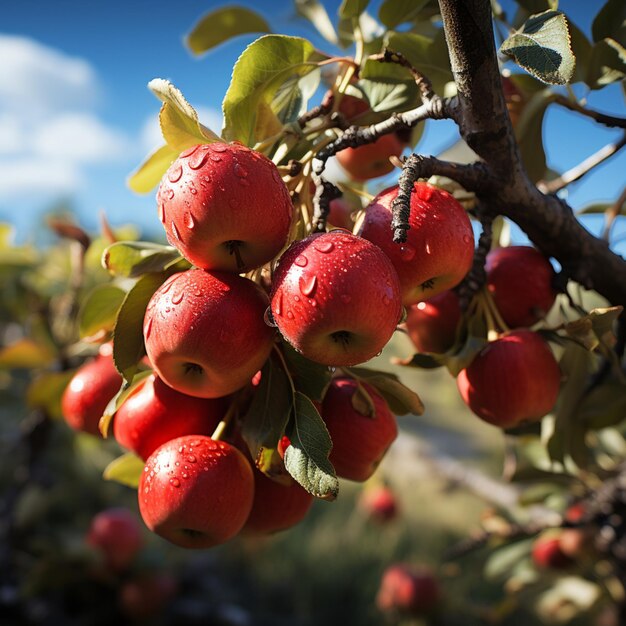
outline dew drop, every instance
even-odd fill
[[[169,480],[169,482],[172,486],[177,488],[180,487],[180,481],[178,478],[174,477]]]
[[[415,256],[416,252],[415,248],[408,244],[404,244],[400,246],[400,255],[403,261],[407,262],[412,260]]]
[[[298,255],[295,260],[294,262],[297,266],[304,267],[307,265],[308,261],[307,257],[303,255]]]
[[[315,307],[317,306],[317,302],[313,299],[310,299],[309,302],[311,305],[311,306]]]
[[[218,155],[214,154],[211,154],[210,157],[211,161],[218,163],[217,162],[222,162],[222,157]]]
[[[292,311],[288,311],[286,315],[287,315],[287,316],[290,320],[294,319],[294,313],[293,315]]]
[[[273,300],[275,300],[274,307],[274,314],[278,315],[280,316],[282,312],[282,306],[283,296],[282,292],[279,292],[277,297]]]
[[[179,163],[172,168],[168,172],[168,178],[170,182],[174,183],[178,181],[182,176],[182,167]]]
[[[297,295],[294,296],[294,301],[296,302],[300,302],[300,297]]]
[[[189,474],[185,472],[182,473],[182,477],[183,479],[187,479],[189,478]]]
[[[463,241],[467,244],[471,242],[472,240],[472,238],[468,235],[467,234],[463,236]]]
[[[190,156],[199,148],[199,144],[197,144],[183,151],[179,156],[181,158],[186,158]]]
[[[194,455],[190,455],[185,459],[190,463],[196,463],[197,461],[196,457]]]
[[[189,162],[189,167],[195,170],[199,169],[205,164],[207,159],[208,153],[206,149],[201,149],[203,150],[198,150],[190,157]]]
[[[196,289],[195,293],[194,291],[194,295],[195,297],[199,297],[203,294],[202,293],[200,289]]]
[[[228,148],[228,146],[222,143],[217,142],[215,143],[209,144],[209,148],[213,151],[218,152],[226,152]]]
[[[242,166],[238,163],[236,163],[234,167],[234,171],[237,176],[241,178],[246,178],[248,175],[248,171]]]
[[[314,242],[313,247],[320,252],[327,253],[331,252],[334,248],[334,243],[330,241],[326,240],[327,241]]]
[[[299,285],[301,293],[306,296],[311,297],[315,290],[317,283],[317,277],[313,275],[308,277],[304,276],[300,277]]]
[[[172,296],[171,300],[173,304],[178,304],[183,300],[184,296],[184,291],[180,291],[180,292],[173,295]]]
[[[176,225],[172,220],[172,226],[171,224],[172,231],[175,237],[180,241],[181,241],[181,239],[180,234]]]
[[[159,218],[162,223],[165,223],[166,217],[165,211],[165,207],[163,203],[160,203],[158,209]]]
[[[153,321],[151,317],[147,323],[144,329],[144,335],[147,340],[150,336],[152,328]]]
[[[426,243],[425,246],[425,250],[426,254],[430,255],[431,253],[431,248],[429,243]]]
[[[185,213],[184,220],[186,226],[191,230],[195,229],[196,223],[194,216],[189,212],[190,213]]]
[[[267,307],[264,313],[264,317],[263,318],[266,325],[270,327],[275,327],[277,326],[273,318],[272,313],[270,307]]]
[[[197,193],[197,189],[194,187],[190,187],[190,192],[192,195],[196,195]]]
[[[171,189],[168,189],[166,193],[167,199],[172,200],[174,197],[174,190],[170,188]]]
[[[172,280],[173,281],[166,282],[161,289],[161,293],[164,294],[168,292],[171,288],[173,284],[174,281]]]
[[[349,294],[341,294],[340,297],[341,301],[346,304],[348,304],[351,302],[352,298]]]

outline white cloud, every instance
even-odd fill
[[[79,189],[83,183],[83,178],[80,170],[70,163],[45,159],[21,158],[23,159],[0,159],[0,187],[2,194],[0,198],[4,205],[7,200],[24,199],[23,194],[44,194],[67,195]]]
[[[0,154],[13,154],[21,152],[24,148],[25,138],[22,121],[17,116],[7,113],[5,114],[0,114]]]
[[[76,163],[91,163],[115,160],[127,157],[132,150],[130,143],[123,134],[106,126],[94,115],[87,113],[68,113],[54,118],[34,132],[34,150],[37,155],[47,156]]]

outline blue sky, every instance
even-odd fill
[[[67,198],[76,211],[81,224],[90,229],[96,228],[98,212],[104,209],[113,225],[135,222],[147,233],[160,233],[153,195],[137,196],[126,187],[126,176],[159,141],[156,118],[160,104],[145,86],[155,76],[170,79],[199,111],[202,122],[219,131],[220,107],[236,57],[255,36],[244,36],[223,45],[200,59],[192,57],[183,44],[183,37],[203,13],[225,3],[190,0],[178,3],[142,0],[132,1],[27,0],[4,5],[0,30],[0,220],[16,223],[19,239],[30,238],[38,229],[46,210]],[[550,166],[563,172],[620,135],[619,131],[602,128],[565,110],[549,111],[544,130]],[[593,201],[615,199],[626,181],[626,153],[622,153],[570,189],[570,203],[577,209]],[[276,31],[307,37],[320,47],[328,48],[306,21],[296,17],[290,0],[263,0],[246,3],[266,17]],[[435,154],[453,141],[457,133],[451,123],[430,123],[418,151]],[[589,105],[604,111],[624,115],[624,100],[617,85],[591,94]],[[561,0],[561,7],[589,35],[590,17],[602,3]],[[324,2],[333,16],[339,1]],[[598,219],[589,227],[600,228]],[[378,3],[372,2],[374,15]]]

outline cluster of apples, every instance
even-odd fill
[[[273,350],[281,350],[278,334],[307,359],[331,368],[360,364],[378,354],[390,339],[402,317],[404,307],[457,284],[471,267],[474,245],[471,224],[462,206],[448,193],[426,183],[416,183],[411,198],[411,228],[406,244],[392,243],[391,206],[399,188],[386,189],[370,203],[357,234],[341,229],[312,234],[288,244],[294,221],[291,197],[275,165],[266,157],[238,143],[197,145],[181,154],[165,173],[157,194],[158,211],[168,239],[195,268],[173,274],[154,293],[146,309],[143,328],[147,360],[153,372],[136,387],[113,416],[113,433],[117,441],[146,461],[138,486],[139,511],[149,529],[183,547],[212,547],[242,533],[269,533],[290,527],[305,516],[314,498],[297,483],[282,484],[260,473],[237,425],[213,439],[217,425],[227,420],[233,394],[244,387],[253,394],[258,373]],[[339,477],[361,482],[370,477],[398,432],[394,414],[376,389],[337,371],[317,407],[334,443],[329,458]],[[98,433],[97,421],[122,382],[112,362],[110,345],[104,345],[98,358],[80,369],[64,394],[63,405],[67,421],[76,428]],[[354,397],[364,391],[372,402],[365,412]],[[279,454],[291,444],[285,436],[276,445]]]
[[[486,422],[504,428],[510,428],[540,419],[552,409],[559,393],[561,372],[549,346],[539,334],[529,329],[549,313],[557,295],[553,285],[555,273],[549,261],[536,249],[528,246],[512,246],[490,250],[486,260],[486,288],[498,313],[497,325],[498,337],[487,344],[457,376],[457,385],[462,398],[472,411]],[[410,307],[406,320],[407,332],[419,352],[442,354],[454,348],[462,315],[457,294],[450,290]]]

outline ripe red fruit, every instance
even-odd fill
[[[127,509],[121,508],[111,508],[96,514],[92,520],[86,539],[87,543],[99,550],[102,554],[107,567],[115,571],[121,571],[126,569],[131,565],[144,543],[141,526],[137,517]]]
[[[267,296],[260,287],[248,279],[225,272],[210,272],[202,270],[190,270],[173,275],[155,292],[147,308],[144,321],[144,335],[147,354],[157,373],[163,381],[178,391],[195,397],[214,398],[227,395],[246,385],[264,363],[272,348],[275,332],[265,324],[263,317],[268,304]]]
[[[353,148],[349,147],[339,151],[336,155],[338,162],[355,181],[365,181],[385,175],[393,171],[394,166],[388,158],[392,156],[399,157],[403,152],[405,145],[394,132],[382,136],[372,143]]]
[[[396,517],[398,512],[397,500],[393,491],[388,487],[384,485],[372,487],[367,488],[363,491],[359,501],[359,506],[366,516],[374,521],[382,523],[390,521]]]
[[[120,445],[132,451],[145,460],[162,444],[172,439],[185,435],[211,435],[226,411],[226,403],[224,399],[208,399],[192,397],[174,390],[155,375],[151,375],[137,387],[116,412],[113,423],[114,437]]]
[[[451,348],[455,341],[457,328],[461,318],[461,312],[458,295],[453,291],[447,290],[425,301],[412,305],[408,310],[406,321],[407,332],[416,349],[420,352],[436,353],[441,354]]]
[[[134,620],[145,620],[159,616],[176,593],[177,587],[176,579],[167,573],[159,573],[157,574],[148,574],[126,581],[119,590],[118,604],[122,613]]]
[[[572,560],[562,551],[559,536],[542,536],[535,540],[533,544],[531,553],[533,562],[538,568],[545,569],[564,569],[572,564]]]
[[[376,605],[382,612],[393,612],[408,615],[423,615],[432,611],[440,600],[441,594],[438,582],[430,570],[423,567],[417,568],[402,564],[396,564],[387,568],[384,572],[376,598]]]
[[[385,401],[374,388],[365,383],[360,383],[373,401],[375,412],[372,416],[364,415],[356,410],[353,405],[353,396],[358,390],[357,382],[350,378],[340,377],[332,380],[324,397],[320,413],[327,427],[333,443],[329,459],[335,468],[337,476],[351,480],[358,481],[367,480],[375,471],[387,450],[398,434],[396,420]]]
[[[287,529],[299,523],[307,514],[313,502],[313,496],[304,490],[300,485],[295,483],[288,486],[283,485],[269,478],[259,471],[254,469],[255,494],[251,512],[245,524],[242,532],[249,535],[256,535],[273,533]]]
[[[116,369],[113,361],[111,344],[104,344],[96,358],[80,367],[69,383],[62,396],[62,410],[66,421],[73,429],[83,431],[97,436],[101,436],[98,424],[109,402],[118,392],[122,383],[122,378]]]
[[[400,318],[401,308],[398,280],[394,268],[381,250],[366,240],[341,230],[316,234],[294,243],[281,258],[274,274],[271,298],[273,319],[286,340],[306,357],[319,363],[336,366],[353,365],[366,361],[379,353],[391,337]]]
[[[145,470],[141,475],[138,491],[139,509],[146,526],[151,530],[174,544],[189,548],[209,548],[228,541],[240,531],[249,516],[252,505],[254,492],[254,480],[251,466],[242,453],[233,446],[225,442],[212,440],[208,437],[191,435],[177,438],[162,445],[147,459]]]
[[[518,330],[507,333],[497,340],[490,343],[477,354],[469,366],[458,374],[457,384],[463,399],[473,412],[486,422],[504,428],[514,427],[524,422],[537,421],[551,410],[558,397],[561,373],[558,365],[548,345],[538,334],[528,330]]]
[[[331,225],[338,228],[343,228],[351,232],[354,226],[354,222],[352,218],[352,213],[357,209],[342,198],[335,198],[329,202],[329,213],[327,217],[327,222]]]
[[[471,268],[474,251],[473,231],[467,214],[459,202],[447,192],[424,182],[416,182],[411,196],[409,221],[410,229],[407,233],[407,241],[403,244],[395,244],[392,239],[392,217],[391,206],[398,193],[398,186],[389,188],[378,195],[366,208],[365,218],[357,234],[379,246],[391,260],[400,278],[403,305],[407,306],[434,296],[457,285]]]
[[[273,259],[280,251],[287,240],[292,218],[292,203],[287,189],[275,165],[263,155],[240,144],[216,143],[195,146],[183,152],[170,167],[163,178],[157,194],[160,218],[164,226],[168,240],[192,263],[200,268],[241,272],[256,268]]]
[[[552,286],[555,274],[552,264],[536,249],[526,246],[513,246],[511,247],[494,249],[487,255],[485,268],[487,273],[487,288],[491,293],[497,308],[506,324],[511,328],[531,326],[545,316],[555,301],[556,293]]]

